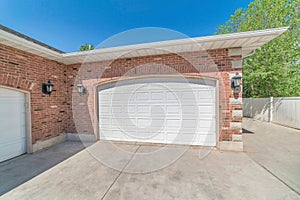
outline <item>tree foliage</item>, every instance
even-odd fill
[[[254,54],[244,59],[243,64],[243,93],[244,97],[268,97],[273,96],[277,97],[290,96],[300,96],[300,0],[255,0],[250,3],[246,9],[238,8],[226,23],[218,27],[216,34],[221,34],[256,30],[283,27],[289,27],[289,30],[283,34],[259,48]]]
[[[86,44],[88,43],[81,45],[80,49],[78,50],[80,51],[84,51],[93,50],[94,49],[94,45],[90,44]]]

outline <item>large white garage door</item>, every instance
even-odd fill
[[[199,145],[208,146],[216,146],[216,97],[215,82],[193,79],[188,81],[184,80],[178,81],[173,79],[149,78],[149,79],[125,81],[109,85],[106,85],[99,88],[99,128],[100,140],[132,141],[158,143]]]
[[[0,88],[0,162],[4,161],[22,154],[26,153],[26,141],[25,120],[25,97],[24,93],[7,89]]]

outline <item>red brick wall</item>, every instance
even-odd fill
[[[219,80],[220,99],[220,140],[231,140],[231,134],[241,134],[241,130],[230,130],[229,124],[234,121],[241,122],[242,119],[233,119],[231,114],[233,109],[242,109],[242,105],[229,105],[229,98],[233,97],[230,85],[229,74],[242,70],[231,69],[231,60],[242,60],[241,56],[229,57],[227,49],[211,50],[207,52],[200,52],[186,53],[178,55],[174,54],[169,54],[154,56],[137,57],[129,59],[117,59],[113,61],[108,61],[70,65],[66,65],[38,56],[0,44],[0,85],[16,88],[30,92],[31,96],[32,138],[33,143],[59,135],[61,133],[82,133],[93,134],[94,100],[93,88],[94,84],[113,79],[117,80],[126,73],[129,72],[128,76],[135,76],[155,74],[171,74],[173,69],[184,75],[205,76],[215,78]],[[79,96],[76,89],[76,77],[81,80],[88,88],[88,95]],[[41,88],[42,84],[48,81],[49,78],[54,85],[53,92],[50,96],[41,93]],[[75,125],[74,120],[76,121],[77,127]],[[74,111],[72,107],[76,108]]]
[[[67,82],[69,90],[68,99],[68,105],[73,105],[76,109],[68,113],[68,132],[75,132],[93,134],[94,132],[93,124],[94,108],[94,99],[93,86],[98,83],[109,80],[117,80],[125,74],[131,77],[155,74],[167,74],[174,73],[172,69],[184,75],[188,75],[212,77],[219,80],[220,100],[220,140],[230,141],[232,134],[241,134],[241,130],[230,130],[230,122],[241,122],[243,119],[232,119],[232,110],[237,109],[242,109],[242,105],[229,105],[229,98],[234,98],[230,86],[230,81],[229,74],[242,71],[239,69],[231,69],[231,61],[236,60],[242,60],[241,56],[229,57],[227,49],[218,49],[205,52],[196,52],[180,54],[170,54],[153,56],[149,56],[119,59],[112,61],[108,61],[69,65],[67,67],[68,80]],[[81,80],[88,89],[88,95],[79,96],[76,90],[73,86],[77,86],[76,75],[78,80]],[[74,123],[75,119],[77,128]]]
[[[37,140],[41,140],[53,137],[66,132],[67,128],[67,90],[66,79],[67,81],[66,72],[66,66],[57,62],[6,46],[0,44],[0,85],[6,86],[14,88],[18,88],[25,91],[29,91],[31,93],[32,141],[34,144]],[[42,94],[41,88],[43,83],[47,82],[49,78],[54,85],[52,95],[50,96]]]

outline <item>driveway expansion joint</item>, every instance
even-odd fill
[[[248,153],[245,153],[249,158],[265,170],[275,178],[280,181],[280,182],[286,186],[298,195],[299,195],[300,198],[300,192],[299,192],[283,180],[279,177],[276,175],[265,166],[256,161],[255,159],[251,158],[252,157],[246,154]]]
[[[101,200],[103,200],[108,193],[112,187],[117,181],[126,168],[129,164],[130,162],[133,158],[139,149],[140,149],[141,145],[138,145],[138,146],[134,152],[133,154],[128,161],[124,166],[117,176],[113,181],[112,183],[105,192],[103,196],[102,195]]]

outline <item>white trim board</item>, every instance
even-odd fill
[[[137,57],[141,56],[158,55],[169,53],[176,53],[198,51],[203,51],[211,49],[232,48],[242,48],[242,56],[245,57],[253,53],[256,49],[288,30],[287,26],[282,28],[277,28],[245,32],[208,36],[166,41],[146,43],[98,49],[82,52],[60,53],[35,43],[3,30],[0,30],[0,44],[2,44],[44,57],[53,60],[66,64],[71,64],[87,62],[92,62],[117,59],[118,58]]]

